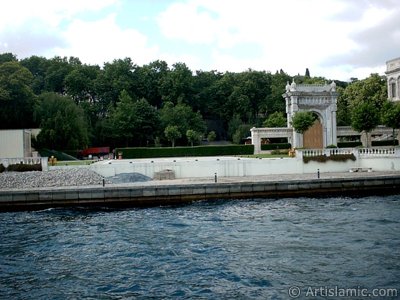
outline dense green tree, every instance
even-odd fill
[[[279,127],[286,127],[287,123],[287,119],[282,112],[274,112],[264,121],[263,125],[268,128]]]
[[[145,99],[141,99],[136,101],[134,106],[135,120],[136,125],[135,130],[135,145],[140,146],[145,146],[150,144],[148,143],[153,143],[158,134],[160,130],[160,120],[159,113],[156,108],[151,105]]]
[[[203,135],[193,130],[190,129],[186,131],[186,135],[187,139],[190,143],[193,148],[194,143],[197,143],[201,141],[202,136]]]
[[[35,96],[31,88],[33,77],[30,71],[26,68],[20,65],[20,63],[16,61],[11,61],[0,64],[0,129],[30,128],[34,126],[33,117],[33,109],[35,102]]]
[[[382,123],[387,126],[392,128],[393,130],[393,142],[395,139],[395,129],[399,129],[400,127],[400,104],[396,103],[396,104],[390,101],[388,101],[383,105],[382,114]]]
[[[270,93],[266,97],[266,109],[265,113],[268,115],[277,112],[285,112],[285,101],[282,96],[285,91],[285,87],[287,83],[291,80],[291,77],[287,74],[285,72],[281,71],[271,76],[271,89]]]
[[[196,71],[196,75],[194,77],[193,87],[194,91],[194,95],[191,101],[193,110],[195,111],[199,111],[205,119],[216,119],[218,115],[214,109],[218,106],[214,91],[214,86],[218,80],[220,80],[223,76],[223,74],[216,71]]]
[[[164,133],[165,135],[169,142],[170,141],[172,145],[172,147],[175,147],[175,143],[176,139],[180,138],[182,135],[178,127],[179,126],[173,125],[169,125],[165,128]]]
[[[193,130],[202,134],[205,132],[206,128],[204,120],[199,112],[193,112],[190,106],[180,103],[176,105],[170,102],[166,102],[160,112],[161,123],[163,128],[170,126],[176,126],[180,133],[180,137],[184,137],[186,133],[189,129]]]
[[[316,119],[316,117],[312,112],[306,111],[297,111],[293,117],[292,116],[291,124],[296,132],[303,134],[306,131],[313,125]]]
[[[46,91],[54,92],[62,94],[66,93],[65,92],[65,79],[68,74],[72,71],[74,67],[81,64],[78,58],[70,57],[71,58],[63,57],[63,58],[56,56],[48,61],[48,66],[44,80],[45,88]]]
[[[210,131],[207,136],[207,140],[208,142],[212,142],[215,141],[216,137],[216,133],[214,131]]]
[[[351,125],[353,129],[359,132],[366,132],[368,138],[368,133],[372,131],[380,122],[380,115],[376,107],[375,103],[371,102],[362,102],[357,106],[352,109],[352,121]],[[367,146],[369,144],[367,138]]]
[[[175,104],[180,103],[191,105],[191,101],[193,97],[193,78],[192,71],[183,63],[175,63],[172,67],[170,71],[162,78],[161,83],[161,90],[163,101],[167,101],[171,102]]]
[[[250,134],[250,132],[251,126],[247,124],[241,124],[236,130],[232,137],[232,139],[233,143],[237,144],[241,144],[243,139],[247,138]]]
[[[231,140],[233,140],[233,137],[236,131],[238,130],[240,126],[244,124],[239,115],[235,114],[232,118],[228,123],[228,138]]]
[[[16,55],[15,55],[11,53],[3,53],[1,54],[0,55],[0,65],[7,62],[16,62],[18,61]]]
[[[306,68],[305,75],[305,77],[310,78],[311,76],[310,77],[310,72],[308,68]]]
[[[124,89],[131,97],[137,97],[134,91],[136,82],[135,77],[135,71],[137,67],[129,57],[128,58],[115,60],[111,63],[105,63],[102,72],[101,71],[94,82],[95,92],[99,99],[99,113],[104,116],[111,103],[114,107],[121,93]]]
[[[166,62],[158,60],[142,66],[135,65],[130,58],[118,59],[105,63],[103,67],[95,65],[83,65],[78,58],[55,57],[50,59],[37,56],[32,56],[19,61],[13,53],[2,53],[0,57],[0,116],[2,120],[1,128],[30,127],[36,125],[32,120],[32,109],[36,95],[49,91],[71,96],[77,105],[84,110],[89,129],[89,136],[93,144],[108,144],[116,146],[120,144],[145,145],[152,142],[157,134],[162,139],[164,130],[168,125],[177,126],[182,136],[176,142],[183,144],[187,141],[186,131],[191,130],[202,133],[214,131],[219,139],[241,139],[240,128],[247,126],[262,126],[266,116],[270,116],[269,126],[284,125],[285,101],[282,97],[286,84],[294,79],[299,84],[325,83],[326,79],[322,77],[311,77],[307,68],[305,75],[290,76],[282,70],[273,74],[263,71],[248,70],[240,73],[209,71],[192,71],[183,63],[173,64],[170,69]],[[378,114],[386,100],[386,80],[376,73],[363,80],[354,80],[350,83],[336,81],[339,94],[338,102],[337,121],[338,125],[348,125],[352,123],[353,110],[363,102],[373,103]],[[123,125],[129,114],[132,122],[129,134],[133,131],[135,136],[121,136],[116,129],[118,125]],[[27,68],[31,74],[26,70],[14,72],[10,65]],[[121,101],[122,91],[130,100]],[[281,116],[275,120],[271,116]]]
[[[349,113],[350,105],[351,100],[349,96],[344,94],[345,89],[341,87],[337,87],[337,91],[339,95],[337,101],[337,125],[340,126],[350,126],[351,124],[351,114]]]
[[[212,114],[222,121],[226,126],[225,130],[227,130],[227,124],[235,114],[240,115],[246,113],[236,107],[235,104],[238,97],[231,97],[235,86],[237,86],[237,78],[234,73],[227,72],[218,80],[211,87],[210,91],[213,95],[213,101],[208,109],[214,113]]]
[[[92,66],[88,65],[79,65],[72,70],[65,78],[65,85],[66,93],[74,99],[76,103],[84,102],[88,102],[95,103],[96,99],[96,96],[94,84],[96,79],[100,72],[100,67],[96,65]]]
[[[29,69],[33,76],[33,81],[31,85],[33,92],[37,95],[38,95],[45,91],[45,79],[47,72],[47,70],[50,64],[50,61],[43,57],[35,56],[31,56],[20,61],[21,65],[22,65],[28,69]]]
[[[267,102],[267,97],[271,92],[271,74],[269,73],[251,70],[249,70],[241,74],[239,78],[239,86],[242,94],[246,96],[250,105],[244,110],[249,112],[250,117],[246,120],[243,121],[253,122],[257,119],[260,113],[264,114],[268,111]]]
[[[153,142],[159,129],[159,116],[157,110],[144,99],[137,100],[133,99],[130,96],[127,91],[123,90],[115,108],[110,109],[110,114],[103,125],[106,135],[110,138],[117,144],[122,143],[126,146],[145,146]]]
[[[386,80],[382,77],[377,74],[371,74],[369,77],[363,80],[358,80],[351,83],[346,88],[342,90],[337,90],[340,91],[338,102],[338,115],[339,123],[348,123],[349,119],[344,116],[350,111],[357,108],[361,103],[367,102],[371,103],[375,106],[375,110],[378,111],[380,110],[387,99],[387,93]]]
[[[166,78],[169,71],[168,64],[164,61],[157,60],[141,67],[137,67],[135,71],[137,80],[137,87],[136,91],[139,97],[144,98],[152,105],[158,108],[162,107],[162,85]]]
[[[71,98],[67,96],[63,96],[55,93],[45,93],[39,96],[39,100],[35,108],[35,117],[40,125],[41,130],[37,138],[37,142],[40,147],[48,148],[58,150],[76,150],[85,148],[88,144],[88,134],[86,121],[84,115],[83,110],[77,106]]]

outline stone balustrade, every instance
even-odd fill
[[[373,148],[338,148],[316,149],[296,149],[296,157],[300,158],[305,157],[312,157],[324,155],[329,156],[334,155],[353,154],[357,157],[361,157],[365,158],[372,157],[395,157],[400,158],[400,148],[396,147],[377,147]]]
[[[383,157],[381,156],[388,157],[386,156],[400,157],[400,150],[399,148],[391,147],[389,148],[361,148],[357,149],[360,156],[376,156]]]

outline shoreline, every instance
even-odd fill
[[[375,193],[395,194],[400,193],[400,172],[357,172],[355,173],[321,173],[319,179],[317,174],[297,174],[236,177],[219,177],[216,182],[214,177],[176,179],[117,184],[52,187],[44,187],[24,189],[7,189],[0,190],[0,212],[28,210],[39,210],[48,208],[65,207],[140,207],[187,204],[195,201],[217,199],[244,199],[257,198],[274,199],[282,197],[292,197],[309,196],[322,197],[332,195],[340,195],[363,196]]]

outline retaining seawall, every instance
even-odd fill
[[[135,207],[182,204],[198,200],[216,199],[271,198],[307,196],[313,196],[317,197],[333,195],[349,195],[356,196],[377,193],[400,193],[400,174],[384,174],[371,176],[359,175],[355,178],[337,176],[333,178],[290,178],[277,180],[253,181],[241,181],[237,178],[231,182],[184,182],[177,180],[166,183],[153,181],[140,184],[136,184],[77,187],[51,188],[42,188],[27,190],[0,190],[0,211],[35,210],[60,207]]]

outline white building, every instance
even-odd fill
[[[0,158],[18,158],[31,157],[36,153],[32,153],[32,149],[31,142],[32,136],[36,136],[40,130],[38,129],[14,129],[12,130],[0,130]]]
[[[387,68],[386,72],[388,88],[388,98],[393,101],[400,101],[400,57],[387,61],[386,64]]]

